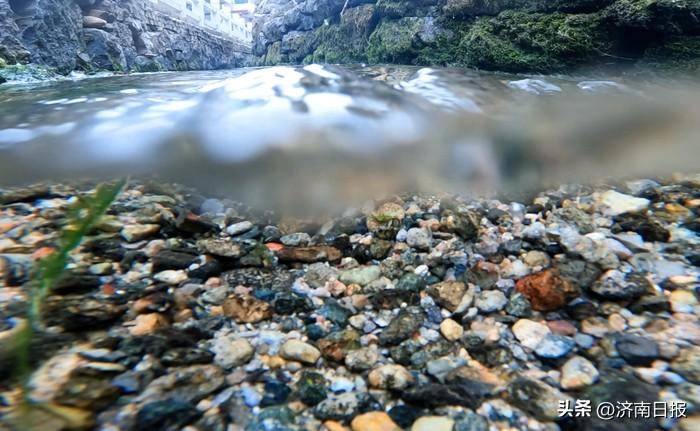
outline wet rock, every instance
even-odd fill
[[[260,406],[272,406],[285,403],[292,391],[286,383],[276,379],[270,379],[265,382],[264,388],[265,392],[260,402]]]
[[[548,359],[555,359],[563,357],[569,354],[575,346],[576,344],[573,338],[555,334],[547,334],[535,348],[535,353],[538,357]]]
[[[574,259],[567,257],[558,257],[555,262],[555,269],[557,274],[563,279],[576,286],[578,286],[583,289],[587,289],[599,278],[601,271],[596,265],[586,261],[578,259]]]
[[[308,371],[302,372],[302,374],[297,384],[297,393],[301,401],[310,406],[314,406],[323,401],[327,397],[328,391],[325,378],[319,373]]]
[[[254,228],[255,225],[249,221],[240,221],[242,222],[235,223],[228,226],[225,230],[226,233],[232,236],[236,236],[247,232]]]
[[[389,416],[393,419],[394,422],[402,428],[406,429],[410,427],[415,420],[421,415],[421,411],[413,406],[409,406],[405,404],[400,404],[391,408],[388,412]]]
[[[188,279],[187,272],[180,270],[165,270],[154,275],[153,278],[158,281],[171,285],[177,285],[184,282]]]
[[[304,232],[300,232],[298,233],[293,233],[285,235],[280,238],[280,242],[286,246],[290,247],[294,247],[305,246],[312,240],[309,234]]]
[[[671,364],[671,369],[693,383],[700,384],[700,347],[695,346],[683,350],[680,354]]]
[[[52,296],[47,299],[44,305],[44,318],[46,323],[52,325],[59,325],[69,331],[85,331],[89,329],[102,328],[112,323],[123,315],[126,311],[127,307],[121,304],[98,300],[82,295],[66,295],[64,296]]]
[[[369,231],[373,233],[379,238],[388,240],[394,238],[401,227],[401,224],[405,216],[405,212],[401,206],[395,203],[386,203],[381,205],[378,209],[368,216],[366,224]]]
[[[339,362],[343,362],[346,355],[349,351],[360,348],[360,334],[356,331],[352,329],[348,329],[341,331],[335,331],[317,342],[317,345],[325,359]]]
[[[671,307],[674,312],[681,313],[693,313],[694,309],[698,305],[698,301],[696,297],[692,292],[685,290],[676,290],[671,293],[670,297],[670,301]]]
[[[375,411],[362,414],[355,417],[351,422],[351,427],[352,431],[400,431],[401,428],[395,423],[387,413],[378,411]]]
[[[528,276],[519,280],[516,284],[517,291],[524,295],[530,302],[533,309],[540,311],[546,311],[555,310],[565,306],[570,301],[580,295],[579,289],[573,284],[564,278],[560,277],[557,272],[550,270],[546,270],[539,273]]]
[[[638,298],[651,289],[650,282],[641,274],[631,273],[633,274],[625,274],[617,270],[609,270],[601,276],[599,280],[592,285],[591,291],[606,299],[619,300],[626,300]]]
[[[347,326],[350,313],[347,309],[333,302],[327,301],[325,305],[318,310],[318,314],[325,317],[325,318],[334,323],[339,327],[343,327]]]
[[[379,335],[379,340],[382,345],[395,345],[400,343],[413,335],[421,326],[425,319],[425,314],[419,309],[414,307],[410,307],[401,311]]]
[[[488,431],[488,421],[482,416],[475,413],[471,411],[468,411],[463,414],[458,415],[455,422],[454,431]]]
[[[502,310],[507,304],[508,300],[503,292],[496,290],[482,291],[475,299],[475,306],[484,313],[490,313]]]
[[[430,233],[427,229],[417,228],[412,228],[408,230],[406,238],[406,242],[409,246],[418,250],[428,250],[432,242],[432,237]]]
[[[88,410],[101,410],[117,400],[120,394],[118,388],[112,384],[106,376],[95,375],[90,372],[88,368],[77,368],[71,374],[69,378],[58,390],[54,397],[63,405],[80,408]]]
[[[520,319],[513,325],[512,329],[513,333],[523,346],[534,350],[544,339],[547,335],[551,333],[550,329],[544,324],[526,319]]]
[[[361,286],[365,286],[378,279],[381,275],[381,270],[379,266],[365,266],[342,271],[339,273],[339,280],[347,285],[352,284],[356,284]]]
[[[396,289],[400,291],[417,293],[421,291],[425,286],[425,282],[422,277],[414,273],[407,273],[402,275],[396,284]]]
[[[368,380],[371,386],[376,388],[398,390],[404,389],[414,381],[414,378],[407,369],[400,365],[382,365],[372,370],[368,375]]]
[[[153,236],[160,231],[160,225],[154,224],[135,224],[133,225],[128,225],[123,227],[121,231],[121,235],[126,241],[131,242],[135,242],[143,240]]]
[[[314,416],[322,420],[349,420],[354,417],[366,402],[360,394],[354,392],[350,392],[337,395],[333,395],[327,398],[316,406],[313,411]]]
[[[574,356],[567,361],[561,368],[561,376],[560,383],[562,388],[566,390],[577,390],[595,383],[599,377],[599,373],[595,366],[588,360],[580,356]]]
[[[135,318],[133,327],[132,325],[129,330],[132,335],[137,336],[143,336],[151,334],[160,329],[168,326],[170,324],[164,315],[157,313],[141,314]]]
[[[403,400],[410,404],[422,407],[436,407],[452,405],[459,405],[472,408],[478,407],[485,398],[494,394],[495,389],[492,384],[471,379],[458,378],[453,381],[444,384],[432,383],[432,382],[415,385],[402,392],[401,396]]]
[[[215,356],[215,362],[225,369],[236,367],[247,363],[253,356],[255,352],[254,348],[246,339],[236,338],[229,336],[225,337],[221,336],[214,339],[211,349]]]
[[[280,349],[280,356],[286,359],[291,360],[298,361],[309,364],[313,364],[321,357],[321,353],[318,349],[311,345],[298,340],[289,340],[283,344]]]
[[[646,241],[668,242],[671,233],[659,222],[644,214],[625,214],[615,218],[615,225],[613,225],[612,230],[614,233],[625,232],[637,232]]]
[[[155,274],[167,270],[171,270],[186,269],[195,262],[197,256],[187,253],[179,252],[171,250],[162,250],[152,257],[153,271]]]
[[[169,369],[167,374],[161,376],[150,382],[146,388],[134,399],[139,402],[159,401],[170,398],[189,403],[196,403],[205,397],[220,389],[225,383],[224,376],[221,369],[215,365],[195,365],[186,367]]]
[[[631,196],[611,190],[601,193],[597,198],[597,203],[604,214],[610,216],[617,216],[626,213],[635,213],[640,212],[648,208],[650,202],[648,199]]]
[[[157,401],[148,403],[141,407],[136,415],[135,426],[138,429],[164,431],[180,428],[192,422],[202,414],[194,406],[188,403],[172,399],[167,400]]]
[[[508,400],[514,405],[542,420],[555,420],[559,418],[558,409],[560,401],[567,401],[572,402],[571,398],[554,388],[541,381],[523,377],[519,377],[509,384],[507,391]]]
[[[651,339],[631,334],[623,334],[615,340],[615,347],[622,358],[632,365],[648,365],[660,356],[659,345]]]
[[[232,241],[228,240],[210,238],[208,239],[204,239],[197,242],[197,246],[201,252],[215,256],[226,258],[239,258],[243,256],[245,251],[241,245]]]
[[[226,316],[231,318],[238,323],[255,323],[272,317],[272,309],[268,303],[257,299],[249,295],[238,294],[228,298],[223,304],[223,311]]]
[[[466,285],[464,283],[456,281],[446,281],[429,286],[427,291],[435,300],[439,305],[453,312],[458,308],[461,303],[464,296],[467,291]]]
[[[345,364],[350,370],[358,372],[369,370],[371,368],[376,365],[380,358],[379,353],[376,348],[370,347],[349,351],[345,356]]]
[[[442,416],[424,416],[417,419],[413,424],[410,431],[452,431],[454,426],[454,420],[448,417]]]
[[[440,331],[443,336],[449,341],[455,341],[461,338],[464,332],[464,328],[460,324],[455,321],[451,319],[445,319],[440,325]]]
[[[530,317],[532,314],[532,308],[529,300],[522,294],[516,291],[510,298],[507,306],[506,307],[506,313],[512,316],[519,317]]]
[[[450,209],[443,211],[440,222],[441,226],[441,230],[458,234],[460,236],[467,241],[475,239],[479,232],[480,221],[481,217],[476,212],[465,209],[459,208],[454,210]]]
[[[649,403],[653,406],[658,399],[659,388],[642,382],[634,377],[620,372],[611,370],[601,374],[601,381],[585,389],[577,398],[591,400],[591,405],[595,406],[607,401],[615,406],[617,402]],[[584,429],[601,429],[619,431],[632,429],[650,431],[657,428],[657,420],[652,416],[626,417],[613,421],[601,418],[594,414],[589,417],[580,418],[576,419],[576,425]]]
[[[296,262],[311,263],[327,261],[331,262],[335,262],[341,259],[342,253],[337,248],[329,246],[312,246],[308,247],[285,247],[275,252],[276,255],[281,262]]]

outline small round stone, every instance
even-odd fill
[[[498,290],[491,290],[482,292],[478,295],[475,301],[476,307],[481,311],[485,313],[490,313],[502,310],[508,303],[508,299],[506,297],[504,293]]]
[[[280,354],[284,359],[303,362],[309,364],[313,364],[318,360],[322,353],[315,347],[307,343],[297,340],[289,340],[283,344],[280,349]]]
[[[387,413],[380,411],[373,411],[375,412],[370,412],[359,415],[354,418],[351,423],[351,427],[352,431],[400,431],[401,428],[393,421]]]
[[[599,373],[595,366],[587,359],[580,356],[575,356],[570,359],[562,366],[560,383],[562,388],[568,390],[576,390],[595,383],[598,379]]]
[[[545,336],[535,349],[536,355],[542,358],[553,359],[564,357],[574,348],[576,344],[573,338],[565,336],[550,333]]]
[[[405,388],[414,381],[413,375],[404,367],[400,365],[382,365],[372,370],[368,376],[368,380],[371,386],[376,388],[400,390]]]
[[[451,319],[446,319],[441,322],[440,327],[440,331],[443,336],[449,341],[455,341],[459,339],[464,333],[464,328],[460,324],[455,321]]]
[[[413,424],[410,431],[452,431],[454,426],[454,420],[448,417],[440,416],[424,416],[417,419]]]
[[[531,349],[535,349],[544,338],[546,335],[551,333],[550,329],[544,324],[527,319],[520,319],[513,325],[512,330],[515,336],[520,342],[522,345]]]
[[[679,290],[681,289],[673,291],[670,295],[670,299],[671,305],[672,310],[677,313],[693,313],[694,308],[698,305],[698,300],[692,292],[685,290]]]
[[[419,228],[412,228],[408,230],[406,238],[406,242],[409,246],[418,250],[426,250],[430,248],[431,242],[432,240],[430,232],[428,230]]]

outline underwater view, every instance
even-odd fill
[[[259,431],[700,430],[700,3],[696,0],[0,0],[0,431]]]

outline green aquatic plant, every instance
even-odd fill
[[[56,249],[38,262],[35,280],[30,283],[30,300],[27,312],[26,321],[16,339],[15,357],[18,371],[17,376],[25,385],[25,397],[27,396],[26,385],[30,372],[30,347],[35,334],[42,328],[41,313],[43,303],[65,271],[70,257],[70,253],[78,247],[84,238],[100,220],[125,186],[126,180],[121,180],[115,183],[107,184],[100,184],[90,196],[80,196],[68,212],[66,225],[61,232]]]

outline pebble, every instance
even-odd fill
[[[298,361],[309,364],[313,364],[321,357],[321,352],[315,347],[307,343],[297,340],[289,340],[281,346],[279,354],[285,359],[289,360]]]
[[[142,336],[152,334],[157,330],[168,326],[168,321],[164,316],[158,313],[151,313],[149,314],[142,314],[137,316],[134,320],[134,325],[130,327],[129,332],[130,330],[131,335],[138,336]]]
[[[355,417],[351,423],[351,427],[352,431],[400,431],[401,429],[391,418],[387,413],[378,411],[364,413]]]
[[[655,342],[648,338],[631,334],[624,334],[615,341],[615,347],[622,358],[632,365],[649,365],[660,356],[659,345]]]
[[[294,233],[282,236],[279,241],[286,246],[291,247],[295,247],[304,246],[308,245],[311,240],[310,234],[303,232],[299,233]]]
[[[631,212],[639,212],[644,210],[649,206],[650,202],[648,199],[631,196],[612,190],[610,190],[603,193],[598,196],[597,204],[600,205],[603,213],[610,216],[615,216]]]
[[[247,340],[239,338],[219,337],[213,340],[211,350],[215,355],[215,362],[226,369],[242,365],[251,360],[255,352],[253,346]]]
[[[568,360],[561,368],[561,377],[560,381],[561,387],[567,390],[577,390],[595,383],[599,377],[599,373],[596,367],[586,358],[579,356],[574,356]]]
[[[410,372],[404,367],[400,365],[382,365],[373,369],[368,375],[368,381],[372,387],[386,389],[400,390],[405,388],[414,381],[414,378]]]
[[[535,351],[536,355],[542,358],[551,359],[561,358],[569,354],[576,345],[575,341],[570,337],[550,333],[545,336],[540,343],[536,346]]]
[[[381,274],[381,270],[379,266],[365,266],[363,267],[355,268],[339,272],[339,279],[340,281],[347,285],[354,284],[365,286],[380,278]]]
[[[187,273],[182,270],[165,270],[154,275],[154,279],[161,282],[172,285],[177,285],[184,282],[188,279]]]
[[[464,332],[464,328],[460,324],[455,321],[451,319],[446,319],[441,322],[440,327],[440,331],[443,336],[449,341],[455,341],[460,339]]]
[[[527,319],[520,319],[513,325],[512,329],[513,333],[523,346],[534,350],[551,331],[545,324],[540,323]]]
[[[120,233],[125,240],[129,242],[135,242],[143,240],[153,236],[160,231],[160,225],[154,224],[136,224],[132,225],[128,225],[123,227]]]
[[[467,290],[466,286],[464,283],[456,281],[445,281],[428,287],[428,292],[435,300],[438,304],[452,312],[456,311],[461,304]]]
[[[681,289],[673,291],[670,295],[670,301],[672,310],[677,313],[693,313],[695,308],[698,304],[698,300],[695,295],[691,292],[686,290],[679,290]]]
[[[455,423],[453,419],[443,416],[424,416],[419,418],[415,421],[411,427],[411,431],[452,431]]]
[[[570,301],[577,297],[580,293],[577,287],[567,280],[561,277],[554,270],[545,270],[545,271],[525,277],[517,281],[516,286],[517,291],[524,295],[530,302],[533,309],[540,311],[547,311],[556,310],[563,307]]]
[[[409,246],[418,250],[428,250],[432,242],[432,238],[430,233],[427,229],[417,228],[412,228],[408,230],[406,237],[406,242]]]
[[[240,235],[253,229],[254,225],[251,221],[242,221],[237,223],[230,225],[225,229],[226,233],[232,236]]]
[[[375,347],[368,347],[359,349],[352,350],[345,355],[345,363],[348,368],[353,371],[365,371],[371,368],[379,361],[380,357],[379,353]]]
[[[506,297],[504,293],[498,290],[492,290],[488,291],[484,291],[477,295],[475,302],[476,307],[481,311],[485,313],[490,313],[502,310],[508,303],[508,299]]]

